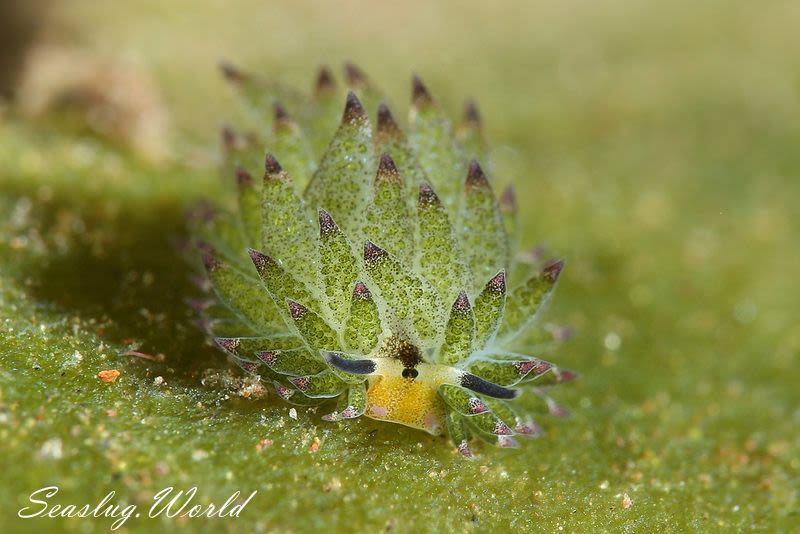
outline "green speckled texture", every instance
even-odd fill
[[[285,170],[274,173],[267,172],[264,177],[261,203],[258,205],[263,213],[260,237],[258,241],[263,247],[263,251],[272,257],[282,258],[281,268],[289,272],[294,277],[305,283],[315,281],[315,272],[308,266],[314,264],[317,255],[316,244],[316,228],[303,209],[302,202],[296,192],[291,178]],[[293,240],[273,238],[277,236],[284,236],[288,233],[306,238]],[[287,282],[278,280],[274,284],[283,284]]]
[[[415,228],[413,224],[412,213],[407,202],[408,190],[405,186],[405,179],[392,167],[395,172],[379,170],[374,182],[372,202],[368,209],[367,220],[364,230],[364,234],[368,239],[407,264],[413,262],[414,244],[413,235]]]
[[[467,183],[460,216],[460,228],[461,248],[466,256],[468,265],[473,275],[475,292],[481,291],[486,283],[499,271],[507,268],[509,264],[509,254],[507,238],[499,208],[495,195],[481,169],[474,173],[480,181],[474,184]]]
[[[338,396],[346,387],[340,379],[332,370],[328,369],[317,374],[309,376],[301,377],[292,380],[293,384],[307,396],[314,398],[328,398]]]
[[[473,410],[473,406],[480,401],[474,394],[458,386],[444,384],[438,390],[439,394],[452,409],[461,414],[468,415],[479,412]]]
[[[527,326],[536,319],[536,314],[545,306],[555,287],[555,283],[550,278],[546,277],[540,272],[531,276],[524,282],[512,290],[507,296],[504,309],[503,320],[497,333],[498,339],[512,339],[524,332]]]
[[[427,339],[435,335],[437,321],[440,320],[435,291],[427,282],[408,270],[396,259],[380,249],[375,260],[365,261],[365,268],[374,281],[393,316],[389,320],[412,325],[420,337]]]
[[[224,346],[229,342],[233,343],[233,353],[236,354],[249,357],[258,352],[270,350],[289,350],[298,348],[302,345],[302,341],[297,337],[290,335],[279,335],[281,336],[261,337],[219,338],[216,341]]]
[[[262,243],[262,197],[260,188],[258,188],[249,174],[243,173],[243,170],[239,170],[240,175],[245,177],[238,180],[238,209],[241,214],[242,229],[248,242],[253,243]]]
[[[506,297],[505,272],[496,274],[480,292],[475,300],[473,311],[475,318],[475,347],[479,349],[484,347],[491,341],[504,314]]]
[[[287,300],[299,302],[306,307],[320,308],[319,303],[309,292],[306,286],[273,259],[256,252],[252,255],[259,259],[256,271],[269,292],[276,308],[287,309]]]
[[[519,369],[520,360],[512,361],[499,360],[481,359],[467,365],[466,370],[497,384],[507,386],[513,385],[520,381],[525,376]]]
[[[336,225],[328,232],[323,232],[320,237],[319,246],[320,268],[321,279],[324,283],[324,292],[335,323],[342,324],[350,316],[351,298],[359,273],[357,260],[354,256],[353,246]]]
[[[468,287],[471,282],[470,274],[466,267],[463,254],[459,246],[447,213],[438,197],[428,184],[424,184],[421,189],[417,212],[419,223],[419,241],[418,262],[420,267],[430,273],[430,278],[438,291],[441,299],[446,302],[454,298],[461,291]]]
[[[325,364],[316,357],[306,350],[301,349],[289,350],[278,351],[272,350],[266,351],[258,356],[260,360],[264,361],[269,368],[278,373],[282,374],[299,376],[300,375],[310,375],[320,373],[326,368]]]
[[[362,354],[367,354],[376,346],[381,329],[379,311],[366,286],[357,286],[361,288],[361,293],[356,294],[356,289],[351,300],[350,312],[344,328],[343,335],[345,346],[350,350],[358,351]]]
[[[440,107],[424,98],[417,98],[415,93],[409,123],[409,143],[422,167],[427,170],[429,180],[446,204],[451,205],[457,201],[460,191],[460,183],[459,178],[465,175],[467,156],[461,152],[454,142],[454,131],[450,120]]]
[[[467,359],[471,354],[474,346],[475,332],[475,315],[465,296],[462,294],[453,305],[444,332],[444,342],[440,348],[439,361],[447,365],[453,365]],[[467,305],[459,306],[462,301]]]
[[[317,313],[311,310],[301,309],[300,313],[295,314],[292,310],[295,326],[301,335],[311,347],[315,347],[326,350],[335,350],[339,349],[339,343],[337,334]],[[290,301],[290,310],[293,305]]]
[[[5,116],[0,124],[0,424],[0,531],[107,532],[110,519],[16,519],[30,492],[51,483],[61,486],[58,503],[96,503],[111,490],[146,510],[154,493],[167,486],[199,487],[198,502],[222,501],[235,490],[259,492],[238,520],[132,519],[125,527],[137,533],[184,525],[189,531],[440,530],[648,531],[721,530],[796,531],[800,515],[800,381],[797,309],[800,219],[795,200],[800,196],[800,78],[795,50],[800,49],[796,2],[632,2],[409,3],[366,10],[362,4],[274,5],[148,1],[135,5],[81,1],[57,6],[87,47],[109,55],[134,50],[162,87],[176,126],[175,163],[148,164],[120,149],[54,123],[32,123]],[[493,175],[514,178],[526,247],[542,241],[569,261],[547,319],[574,327],[576,335],[558,350],[558,363],[581,372],[579,379],[558,394],[573,413],[569,420],[538,419],[547,434],[512,451],[476,446],[477,460],[465,462],[443,438],[367,419],[327,424],[313,408],[291,407],[274,397],[259,400],[258,388],[226,364],[192,324],[190,271],[174,244],[186,235],[184,212],[193,200],[220,194],[214,169],[218,127],[235,101],[212,66],[221,55],[309,86],[309,67],[322,60],[354,59],[401,104],[407,97],[407,73],[413,68],[455,114],[458,99],[472,95],[481,105],[489,138],[498,151]],[[105,368],[122,373],[113,385],[95,378]],[[365,45],[369,40],[404,44],[390,52]],[[518,403],[533,408],[541,400],[525,395]]]
[[[353,217],[352,214],[363,214],[374,177],[374,145],[372,141],[372,130],[366,115],[362,109],[361,114],[343,121],[321,159],[319,167],[309,183],[305,193],[305,198],[310,207],[327,209],[344,230],[356,236],[361,230],[361,217]]]
[[[255,281],[253,277],[241,271],[236,267],[212,258],[213,265],[209,265],[207,270],[209,278],[213,283],[217,295],[221,301],[239,314],[246,323],[261,333],[272,333],[280,324],[280,317],[277,313],[276,305],[272,300],[269,293],[262,287],[258,286],[256,290],[252,289]]]
[[[311,155],[310,143],[300,133],[297,124],[292,120],[275,121],[273,125],[274,135],[273,140],[274,152],[281,155],[280,164],[291,176],[296,177],[296,183],[300,186],[305,185],[302,179],[312,176],[318,162]]]

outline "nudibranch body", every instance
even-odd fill
[[[322,419],[335,422],[365,416],[439,434],[447,432],[461,453],[470,457],[469,442],[474,437],[502,446],[515,446],[514,436],[538,436],[540,427],[511,402],[524,390],[532,391],[553,414],[565,411],[548,396],[548,387],[574,378],[574,374],[528,353],[556,343],[562,330],[538,323],[539,315],[552,294],[564,265],[563,260],[538,263],[511,254],[517,240],[516,201],[510,188],[498,199],[478,161],[488,158],[475,105],[467,104],[463,123],[455,130],[419,79],[414,79],[408,136],[400,128],[378,92],[355,66],[345,68],[349,89],[342,114],[338,87],[328,69],[321,70],[311,99],[225,65],[224,75],[244,94],[252,112],[251,132],[224,130],[224,178],[235,185],[234,202],[193,217],[193,227],[205,268],[200,284],[212,297],[198,304],[204,328],[240,367],[272,384],[280,397],[296,405],[336,404]],[[370,122],[363,102],[377,110],[375,123]],[[252,178],[263,167],[263,180]]]

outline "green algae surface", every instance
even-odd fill
[[[800,47],[790,21],[798,9],[790,2],[750,3],[654,3],[650,12],[623,0],[602,10],[580,1],[558,8],[542,2],[491,9],[478,3],[436,8],[422,3],[361,13],[351,7],[283,5],[278,18],[253,1],[234,12],[210,5],[185,12],[189,5],[146,2],[126,13],[80,1],[57,16],[81,29],[84,46],[107,52],[135,49],[162,89],[175,126],[169,163],[146,163],[119,146],[45,121],[29,122],[8,115],[0,125],[0,529],[4,531],[108,531],[111,518],[16,518],[34,490],[58,485],[54,504],[96,504],[112,490],[119,504],[136,504],[143,516],[124,523],[128,531],[156,531],[180,525],[194,530],[489,531],[498,529],[560,531],[796,530],[800,522],[800,329],[797,319],[800,212],[800,82],[797,58],[785,52]],[[527,245],[541,242],[569,260],[547,319],[572,326],[576,335],[547,358],[581,373],[578,380],[558,392],[558,400],[573,411],[567,419],[541,418],[546,435],[510,451],[476,446],[477,460],[465,461],[444,438],[366,419],[326,424],[315,411],[285,404],[233,369],[194,327],[186,299],[195,295],[179,245],[186,239],[185,212],[196,199],[219,194],[215,164],[217,129],[236,109],[213,65],[220,56],[307,85],[318,62],[354,59],[400,104],[406,102],[409,70],[420,72],[443,104],[471,95],[479,100],[496,154],[495,177],[516,184]],[[236,519],[146,517],[154,494],[168,486],[197,489],[196,503],[221,503],[235,491],[256,494]],[[376,38],[408,46],[386,52],[363,44]],[[97,374],[117,369],[117,381],[105,383]],[[318,36],[314,43],[296,41],[291,32]]]

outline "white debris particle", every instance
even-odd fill
[[[63,444],[60,438],[52,438],[44,442],[38,453],[39,458],[45,460],[57,460],[63,458]]]
[[[72,367],[80,365],[83,359],[82,354],[77,350],[75,350],[71,357],[64,362],[63,365],[65,367]]]
[[[295,408],[291,408],[288,413],[290,418],[294,420],[297,420],[298,418],[297,412]]]
[[[753,301],[749,299],[746,299],[736,304],[734,311],[734,316],[737,321],[744,324],[751,323],[757,318],[759,310],[757,304]]]
[[[599,489],[603,490],[608,489],[609,485],[609,481],[608,480],[604,480],[599,486]]]
[[[604,344],[605,348],[611,351],[615,351],[619,349],[621,345],[621,338],[615,331],[611,331],[607,333],[604,339]]]
[[[165,383],[165,379],[161,376],[156,376],[154,379],[154,385],[159,386],[163,385]]]
[[[195,461],[199,461],[204,459],[208,457],[209,456],[208,452],[202,449],[196,449],[192,454],[192,459]]]

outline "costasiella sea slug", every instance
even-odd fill
[[[203,284],[210,298],[198,305],[202,324],[218,346],[246,372],[257,374],[288,402],[299,405],[328,405],[326,421],[341,421],[363,416],[416,428],[437,435],[447,432],[458,450],[469,458],[472,437],[504,447],[516,446],[515,436],[537,436],[541,427],[514,406],[520,392],[531,393],[553,414],[563,411],[548,395],[549,388],[576,375],[530,353],[559,337],[539,323],[540,313],[552,294],[564,266],[563,261],[536,262],[520,260],[513,252],[517,239],[516,201],[510,188],[498,198],[481,164],[488,158],[477,107],[469,102],[462,123],[455,128],[419,79],[414,77],[408,132],[400,128],[381,95],[356,66],[345,67],[346,92],[326,67],[321,70],[310,97],[224,64],[222,71],[242,96],[252,121],[244,129],[223,129],[223,175],[231,190],[231,199],[191,219],[195,241],[203,259]],[[376,110],[373,121],[366,110]]]

